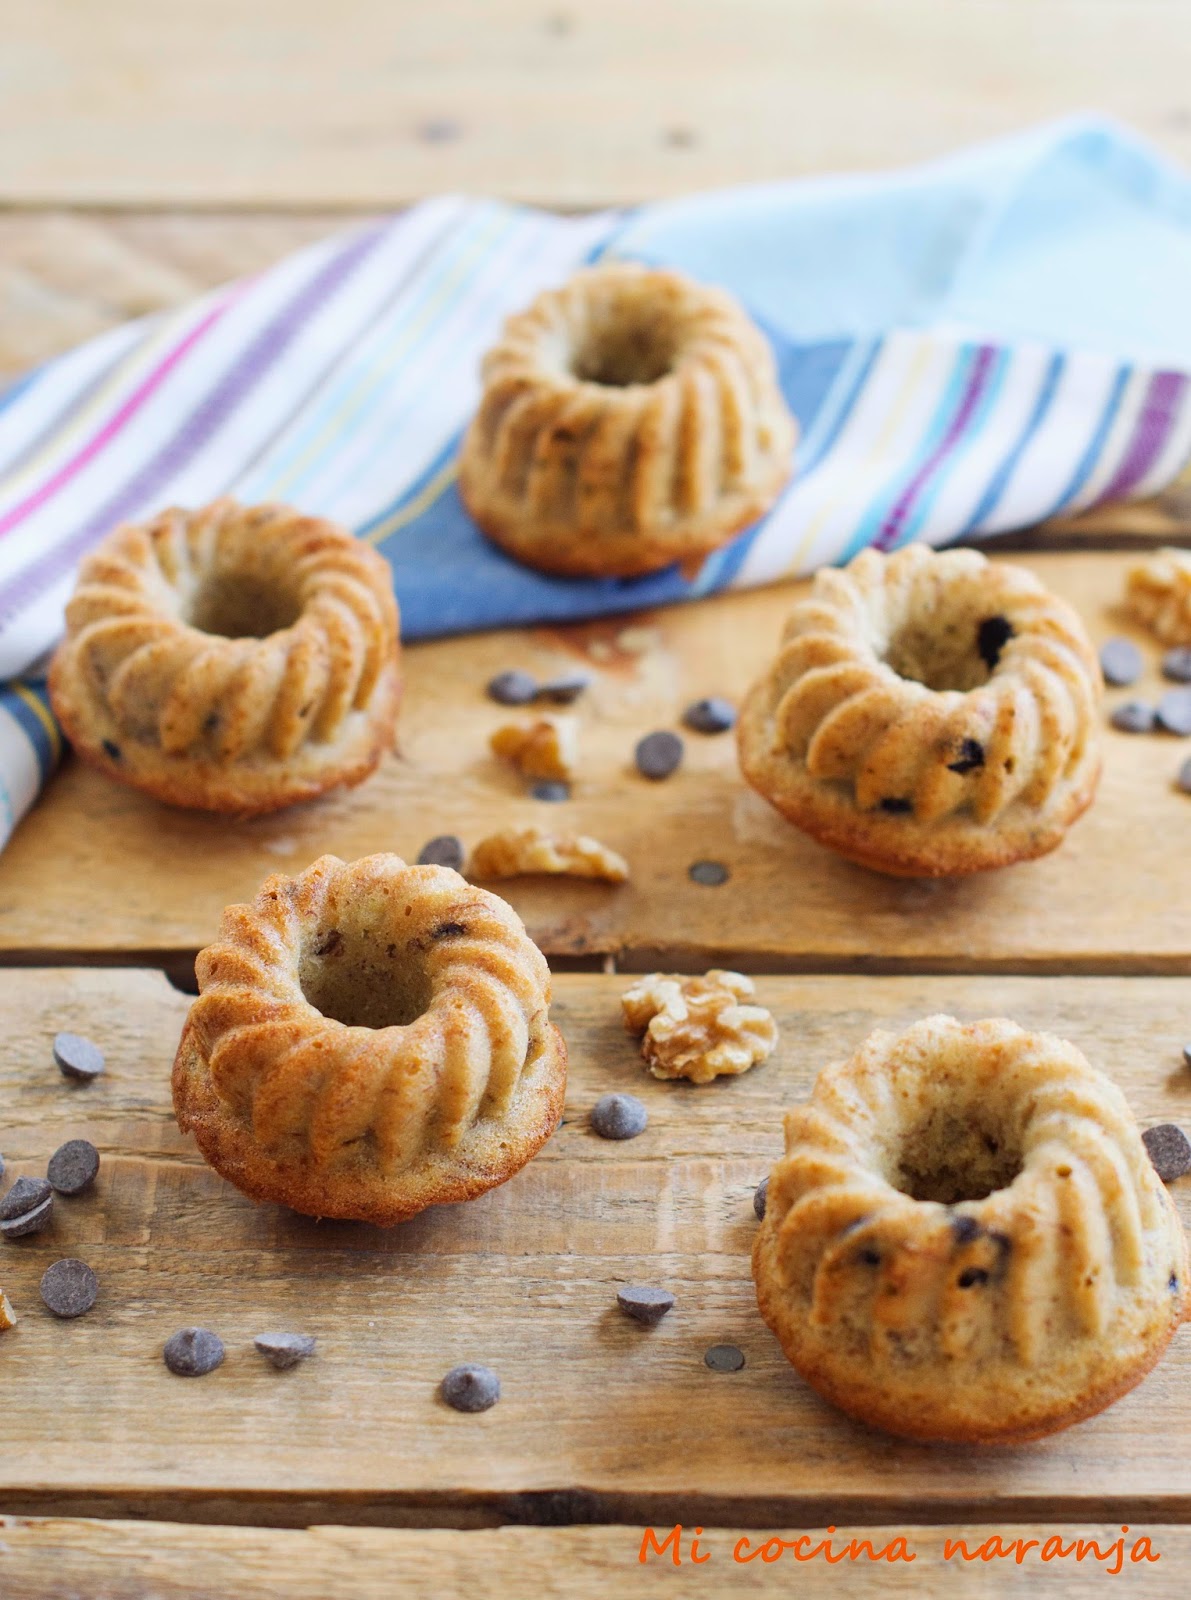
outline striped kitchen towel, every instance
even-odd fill
[[[0,681],[0,839],[5,837],[51,771],[61,744],[35,666],[57,637],[78,559],[116,522],[230,492],[244,501],[278,499],[345,522],[390,559],[406,638],[652,606],[799,574],[872,546],[983,537],[1102,501],[1152,493],[1178,480],[1191,456],[1191,181],[1127,133],[1084,118],[1046,127],[906,173],[770,184],[575,219],[461,197],[429,200],[393,219],[337,236],[184,308],[119,328],[40,368],[0,396]],[[772,512],[688,578],[675,569],[636,580],[558,580],[519,567],[480,538],[461,507],[454,477],[460,436],[478,396],[478,360],[507,314],[584,262],[611,254],[675,266],[733,289],[773,339],[784,390],[801,426],[794,477]]]

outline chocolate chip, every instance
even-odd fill
[[[316,1347],[315,1337],[281,1331],[264,1333],[254,1338],[254,1346],[279,1370],[288,1370],[313,1354]]]
[[[971,1266],[964,1269],[959,1275],[957,1282],[957,1286],[964,1289],[985,1284],[989,1281],[989,1274],[986,1269],[976,1266]]]
[[[48,1201],[52,1201],[52,1188],[46,1178],[23,1176],[18,1178],[0,1201],[0,1224],[23,1216]]]
[[[1185,1065],[1191,1068],[1191,1042],[1183,1045],[1183,1059]]]
[[[735,1372],[744,1368],[746,1361],[744,1353],[733,1344],[715,1344],[707,1350],[704,1357],[705,1364],[712,1370],[718,1372]]]
[[[63,1076],[79,1081],[90,1081],[104,1072],[105,1062],[102,1050],[89,1039],[69,1032],[59,1032],[53,1042],[53,1056]]]
[[[637,1286],[629,1286],[617,1292],[617,1304],[631,1318],[648,1327],[656,1326],[675,1304],[675,1296],[670,1292],[660,1288]]]
[[[93,1182],[99,1170],[100,1158],[96,1146],[84,1139],[76,1139],[67,1142],[58,1149],[50,1159],[47,1169],[48,1180],[54,1190],[63,1195],[72,1196],[79,1194]]]
[[[526,672],[514,669],[499,673],[488,682],[486,692],[491,699],[502,705],[522,705],[531,702],[539,691],[536,680]]]
[[[1176,786],[1182,793],[1191,794],[1191,757],[1181,765],[1176,778]]]
[[[455,937],[466,936],[468,932],[467,924],[457,921],[445,921],[434,927],[430,935],[431,939],[436,942]]]
[[[885,797],[880,800],[879,805],[882,811],[892,814],[910,814],[913,809],[913,803],[911,799],[902,797]]]
[[[758,1220],[763,1220],[766,1214],[769,1177],[765,1177],[756,1188],[753,1197],[753,1209]]]
[[[1014,630],[1009,620],[1000,614],[982,620],[977,629],[977,647],[979,655],[991,672],[996,668],[1005,645],[1014,635]]]
[[[1179,1280],[1176,1272],[1171,1272],[1168,1282],[1168,1288],[1170,1292],[1177,1293],[1179,1289]]]
[[[5,1162],[1,1153],[0,1155],[0,1179],[2,1179],[5,1171]]]
[[[1169,649],[1163,656],[1161,664],[1161,672],[1167,679],[1180,683],[1191,683],[1191,647],[1182,646]]]
[[[645,736],[636,743],[634,755],[635,763],[642,776],[654,781],[665,779],[677,769],[683,759],[684,747],[680,736],[668,730],[659,730]]]
[[[98,1279],[90,1266],[78,1259],[67,1258],[50,1265],[41,1278],[40,1291],[43,1302],[54,1315],[63,1319],[73,1319],[86,1314],[95,1304],[98,1294]]]
[[[709,697],[689,704],[682,714],[682,721],[686,727],[701,734],[714,735],[730,730],[736,722],[736,709],[730,702],[720,697]]]
[[[589,1117],[591,1129],[602,1138],[612,1140],[625,1140],[637,1137],[644,1131],[648,1123],[648,1113],[644,1104],[636,1096],[620,1093],[611,1093],[601,1097],[592,1108]]]
[[[444,1401],[455,1410],[467,1413],[476,1413],[484,1411],[495,1405],[500,1398],[501,1388],[499,1377],[489,1367],[473,1364],[464,1364],[451,1368],[441,1381],[440,1392]]]
[[[731,878],[730,869],[722,863],[710,860],[700,860],[691,864],[688,870],[688,875],[692,881],[703,886],[721,886]]]
[[[0,1237],[7,1239],[29,1236],[40,1232],[51,1221],[53,1206],[53,1198],[52,1193],[49,1198],[27,1211],[9,1220],[0,1221]]]
[[[970,1243],[978,1237],[981,1232],[980,1224],[974,1217],[964,1214],[959,1214],[952,1218],[951,1225],[953,1236],[959,1245]]]
[[[461,871],[464,863],[465,853],[462,841],[455,835],[439,835],[429,840],[422,848],[417,858],[417,865],[433,865]]]
[[[1165,692],[1157,704],[1156,719],[1159,727],[1179,737],[1191,736],[1191,688],[1178,688]]]
[[[948,770],[960,775],[984,767],[985,753],[983,744],[971,737],[962,739],[958,756],[956,760],[948,764]]]
[[[1168,1123],[1149,1128],[1142,1133],[1142,1139],[1157,1174],[1165,1182],[1171,1182],[1191,1171],[1191,1143],[1179,1127]]]
[[[862,1264],[874,1267],[881,1265],[881,1259],[880,1252],[874,1247],[868,1246],[861,1249],[858,1254],[858,1259]]]
[[[1156,716],[1154,709],[1150,706],[1138,701],[1129,701],[1115,708],[1109,719],[1112,727],[1119,731],[1130,733],[1146,733],[1154,731]]]
[[[163,1358],[170,1371],[179,1376],[194,1377],[205,1375],[216,1369],[224,1360],[225,1350],[222,1340],[212,1332],[203,1328],[189,1327],[176,1332],[167,1342],[163,1350]]]
[[[564,705],[573,703],[590,685],[592,679],[589,673],[578,672],[546,681],[537,689],[536,699]]]
[[[102,742],[102,748],[112,761],[118,761],[122,759],[122,752],[119,746],[110,740],[104,739]]]
[[[561,780],[543,780],[533,784],[530,792],[533,798],[542,801],[552,803],[565,802],[571,798],[570,784]]]
[[[1128,686],[1137,681],[1144,669],[1143,657],[1136,644],[1127,638],[1115,637],[1105,642],[1099,653],[1101,670],[1106,683],[1113,686]]]

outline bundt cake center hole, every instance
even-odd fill
[[[304,948],[299,965],[299,980],[305,999],[323,1016],[347,1026],[374,1029],[409,1025],[425,1013],[430,1006],[432,985],[424,960],[416,949],[365,929],[335,926],[319,930]]]
[[[968,604],[950,611],[945,605],[912,617],[892,633],[882,657],[899,677],[918,682],[937,692],[956,691],[964,694],[987,683],[998,664],[1003,647],[1013,635],[1013,627],[1005,617],[974,613]]]
[[[673,369],[678,350],[677,330],[662,318],[647,320],[638,313],[627,311],[605,323],[576,345],[571,354],[571,371],[578,380],[609,387],[624,387],[656,383]]]
[[[909,1130],[902,1138],[891,1179],[894,1186],[915,1200],[937,1202],[948,1205],[980,1200],[1012,1183],[1022,1168],[1022,1153],[1017,1137],[1003,1126],[967,1108],[939,1107],[921,1124]]]
[[[263,638],[292,626],[301,615],[302,605],[296,593],[284,582],[270,582],[260,578],[219,574],[209,576],[201,582],[191,599],[186,620],[193,627],[205,633],[226,638]]]

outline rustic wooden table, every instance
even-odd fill
[[[887,882],[833,859],[792,832],[739,783],[729,739],[689,739],[689,761],[669,784],[648,786],[631,771],[632,743],[701,693],[739,694],[773,644],[789,588],[589,626],[493,634],[412,648],[399,753],[359,792],[237,827],[153,806],[68,762],[0,860],[0,1144],[13,1172],[37,1170],[65,1137],[92,1137],[105,1157],[96,1194],[60,1208],[53,1233],[4,1249],[0,1281],[25,1314],[0,1349],[0,1596],[477,1596],[779,1593],[934,1596],[954,1585],[946,1540],[1149,1533],[1162,1561],[1124,1576],[1149,1597],[1182,1593],[1191,1554],[1191,1345],[1184,1334],[1152,1379],[1101,1418],[1037,1446],[980,1455],[901,1444],[851,1425],[802,1386],[755,1314],[748,1268],[752,1189],[780,1146],[780,1111],[873,1024],[903,1023],[932,1009],[1007,1015],[1068,1034],[1123,1083],[1143,1124],[1191,1118],[1191,1082],[1179,1055],[1191,1028],[1191,879],[1183,850],[1189,803],[1172,788],[1180,747],[1108,733],[1102,796],[1055,857],[960,885]],[[355,215],[454,187],[579,208],[758,178],[915,159],[1037,118],[1094,105],[1128,118],[1179,156],[1191,158],[1187,15],[1159,0],[989,0],[962,7],[938,0],[451,0],[429,5],[299,0],[118,0],[90,9],[60,0],[0,0],[0,375],[269,260]],[[573,1064],[565,1124],[538,1160],[505,1189],[390,1232],[317,1223],[245,1201],[204,1166],[170,1117],[167,1082],[194,951],[212,935],[221,906],[323,851],[415,850],[447,826],[467,837],[535,811],[485,753],[497,714],[480,689],[498,666],[549,669],[583,660],[598,676],[582,706],[582,776],[562,816],[628,855],[630,886],[515,884],[509,892],[551,960]],[[783,1031],[779,1054],[760,1072],[697,1091],[648,1080],[618,1020],[619,971],[719,961],[752,970]],[[1181,493],[1026,537],[1024,559],[1075,601],[1097,635],[1115,632],[1125,544],[1186,530],[1187,497]],[[831,1524],[881,1543],[904,1533],[915,1564],[736,1564],[736,1538]],[[966,1593],[1091,1595],[1104,1562],[966,1567]],[[82,1253],[100,1272],[104,1297],[85,1322],[61,1326],[39,1311],[36,1282],[49,1259]],[[213,1380],[180,1385],[160,1365],[161,1342],[186,1321],[220,1328],[230,1357]],[[467,1357],[499,1367],[506,1397],[482,1418],[457,1417],[434,1401],[437,1377]],[[627,1146],[592,1139],[585,1112],[607,1088],[632,1089],[650,1105],[648,1134]],[[47,1043],[64,1026],[94,1035],[109,1053],[108,1077],[88,1089],[63,1088]],[[249,1349],[252,1334],[274,1322],[316,1330],[320,1354],[296,1373],[275,1375]],[[611,1310],[617,1285],[636,1278],[670,1283],[679,1309],[649,1334]],[[704,1566],[637,1563],[643,1528],[703,1527]],[[742,1373],[713,1375],[701,1355],[723,1339],[746,1351]],[[714,890],[687,878],[696,857],[723,860],[732,878]]]

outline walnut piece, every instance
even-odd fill
[[[573,774],[577,763],[578,749],[577,727],[572,719],[541,718],[533,723],[505,723],[490,736],[490,747],[495,755],[510,762],[525,776],[534,779],[569,780]]]
[[[593,838],[581,835],[553,834],[538,826],[502,830],[479,841],[472,851],[467,873],[470,878],[502,878],[539,874],[564,875],[619,883],[627,880],[630,871],[624,858]]]
[[[1127,611],[1150,630],[1162,643],[1173,646],[1191,644],[1191,552],[1174,548],[1164,548],[1132,567],[1127,576],[1125,602]]]
[[[0,1332],[7,1331],[16,1325],[17,1317],[4,1293],[0,1290]]]
[[[755,984],[744,974],[712,968],[702,978],[660,973],[647,974],[621,997],[627,1031],[641,1035],[641,1053],[653,1076],[665,1079],[685,1077],[696,1083],[706,1083],[720,1075],[738,1075],[769,1057],[779,1037],[773,1017],[764,1007],[743,1003],[755,994]]]

